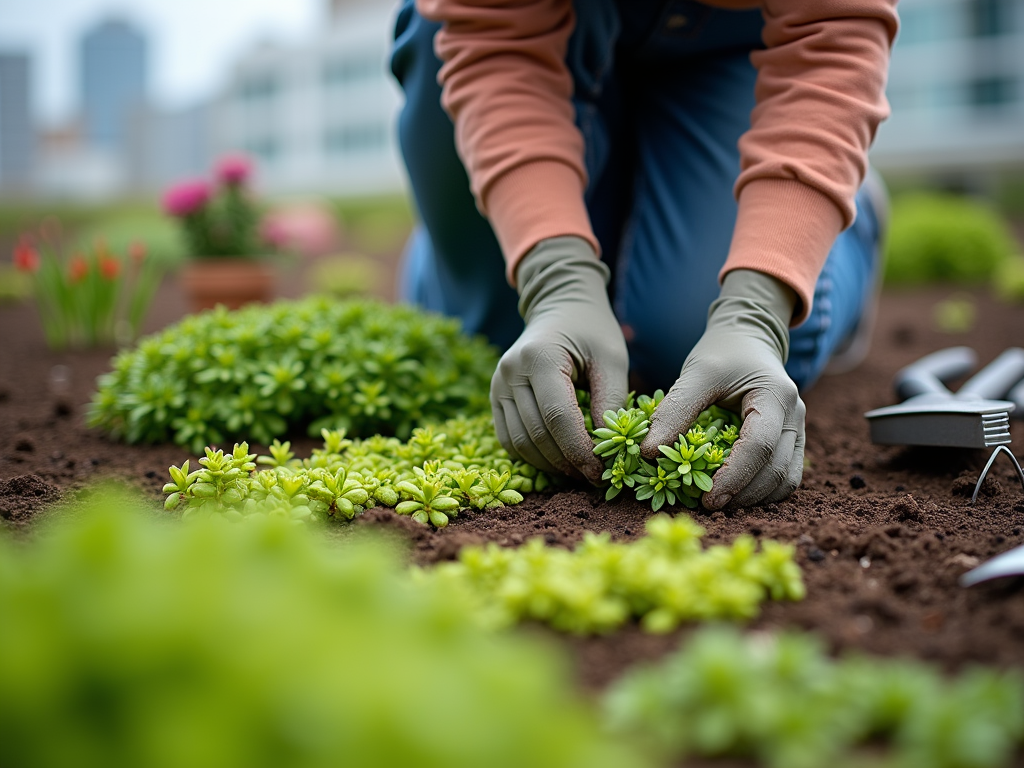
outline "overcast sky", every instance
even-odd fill
[[[254,41],[264,39],[286,40],[310,31],[324,14],[325,0],[0,0],[0,50],[29,50],[33,56],[36,113],[48,124],[65,119],[75,111],[77,100],[76,88],[77,46],[82,31],[103,18],[113,14],[132,20],[150,36],[151,93],[158,104],[171,107],[189,104],[211,92],[218,85],[235,55]]]

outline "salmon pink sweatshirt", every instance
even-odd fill
[[[793,324],[802,322],[810,311],[816,280],[836,237],[855,217],[854,197],[866,171],[867,152],[880,122],[889,114],[884,92],[890,49],[899,25],[893,0],[706,0],[707,5],[732,9],[760,7],[765,18],[764,49],[751,53],[758,72],[751,127],[740,140],[741,171],[735,186],[738,214],[730,249],[719,279],[732,269],[753,269],[772,275],[792,287],[799,300]],[[506,257],[508,278],[514,286],[516,265],[533,246],[545,238],[569,235],[585,238],[598,251],[584,201],[586,183],[582,137],[574,123],[573,81],[565,63],[567,44],[574,27],[572,0],[416,0],[422,16],[445,24],[434,41],[442,66],[443,104],[455,123],[457,146],[479,207],[490,221]]]

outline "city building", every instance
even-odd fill
[[[900,0],[901,31],[894,49],[887,92],[892,108],[892,116],[881,128],[871,158],[882,172],[950,178],[981,178],[1013,169],[1024,170],[1024,3],[1019,0]]]
[[[30,188],[33,175],[35,142],[31,82],[31,60],[28,54],[17,52],[0,52],[0,194],[23,193]]]
[[[79,66],[80,86],[80,112],[84,140],[89,147],[119,154],[125,150],[130,122],[136,112],[145,107],[147,99],[149,58],[147,38],[144,33],[125,20],[114,18],[103,21],[86,32],[81,41]]]
[[[223,150],[238,150],[250,153],[258,160],[261,185],[268,192],[281,194],[322,193],[353,196],[403,190],[404,178],[397,145],[395,122],[401,101],[398,89],[387,68],[393,5],[363,0],[334,0],[330,6],[330,23],[299,45],[260,44],[239,59],[220,98],[216,145]]]

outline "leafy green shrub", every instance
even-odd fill
[[[759,548],[752,536],[739,536],[731,546],[700,547],[704,530],[685,515],[673,519],[661,513],[647,521],[647,536],[631,544],[612,543],[608,534],[585,534],[584,542],[573,551],[547,546],[538,538],[515,550],[494,545],[462,548],[456,562],[441,564],[422,578],[444,585],[439,591],[467,591],[498,626],[524,620],[542,621],[561,631],[583,634],[612,631],[633,617],[640,618],[643,629],[653,632],[668,632],[684,620],[747,619],[754,617],[764,599],[799,600],[806,594],[799,569],[793,560],[793,546],[765,540]]]
[[[918,193],[899,198],[893,204],[888,238],[885,279],[892,283],[955,282],[976,282],[988,279],[999,264],[1016,252],[1016,245],[1004,222],[994,212],[968,199],[954,196]]]
[[[525,638],[485,633],[458,598],[413,585],[386,550],[363,540],[330,547],[301,529],[274,519],[248,526],[176,525],[124,508],[136,503],[107,500],[27,542],[0,542],[0,764],[25,768],[124,766],[250,768],[290,766],[563,766],[637,766],[644,761],[598,731],[593,714],[572,694],[566,670],[548,648]]]
[[[376,504],[393,507],[420,523],[443,527],[464,508],[489,509],[521,503],[523,493],[544,490],[550,482],[546,475],[522,461],[513,462],[498,442],[488,415],[472,418],[456,417],[436,427],[416,428],[408,442],[376,435],[365,440],[347,440],[343,431],[323,431],[324,447],[301,461],[294,456],[289,443],[274,442],[267,457],[248,453],[248,444],[236,444],[232,454],[208,447],[198,469],[189,471],[190,462],[170,469],[171,481],[164,488],[167,510],[181,510],[184,517],[222,515],[232,519],[268,515],[298,520],[349,520]],[[257,464],[268,465],[268,469],[254,473]]]
[[[703,493],[713,490],[712,476],[722,466],[739,434],[740,416],[714,405],[702,412],[690,429],[671,446],[658,446],[662,456],[653,464],[640,457],[640,445],[649,430],[650,419],[664,396],[662,390],[656,391],[653,397],[642,395],[635,402],[631,393],[625,408],[603,413],[604,428],[594,429],[588,392],[577,390],[577,397],[587,427],[595,443],[594,454],[605,460],[606,470],[602,478],[609,482],[605,500],[613,499],[626,487],[632,489],[637,500],[649,500],[655,513],[666,503],[671,506],[678,500],[691,509],[696,508]]]
[[[982,768],[1009,765],[1014,748],[1024,740],[1024,681],[1021,676],[974,668],[947,682],[936,669],[914,661],[852,657],[832,662],[812,636],[795,634],[744,636],[725,627],[700,629],[682,650],[656,666],[630,673],[610,690],[605,701],[612,728],[641,735],[677,761],[688,755],[750,757],[771,768],[818,768],[829,765],[874,765],[940,768]],[[857,760],[856,747],[888,745],[890,759]]]
[[[415,427],[461,413],[472,415],[489,412],[488,388],[498,357],[482,338],[470,339],[460,333],[457,322],[404,306],[390,306],[373,302],[339,302],[322,297],[265,306],[252,306],[233,312],[221,308],[196,315],[140,341],[136,348],[115,357],[112,372],[101,377],[90,409],[89,424],[131,443],[173,441],[198,453],[204,446],[243,437],[266,443],[294,428],[307,427],[314,436],[322,429],[346,429],[351,435],[394,434],[407,438]]]

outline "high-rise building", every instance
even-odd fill
[[[80,53],[80,87],[81,109],[84,139],[90,147],[117,152],[124,151],[130,122],[134,114],[146,104],[148,80],[148,44],[146,36],[138,29],[123,19],[108,19],[87,31],[81,40]]]
[[[31,77],[31,61],[28,54],[17,52],[0,52],[0,190],[7,192],[20,192],[26,190],[31,184],[33,170],[34,142],[34,128],[32,112]]]
[[[871,159],[882,171],[934,174],[985,173],[998,172],[1009,165],[1024,166],[1024,3],[1020,0],[900,0],[901,31],[894,49],[887,91],[893,115],[881,129]]]

